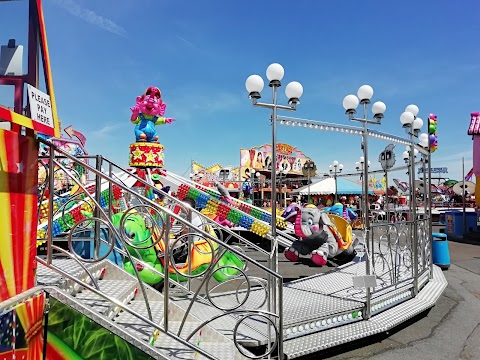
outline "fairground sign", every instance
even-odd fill
[[[440,167],[436,168],[432,168],[431,171],[432,174],[437,174],[448,173],[448,168],[446,167]],[[423,167],[419,167],[418,170],[417,174],[423,173],[424,171]],[[427,169],[424,170],[427,171]]]

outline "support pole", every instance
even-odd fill
[[[96,174],[95,177],[95,200],[98,205],[95,205],[94,216],[97,219],[101,218],[102,214],[101,209],[99,209],[100,204],[101,200],[101,184],[102,180],[100,176]],[[94,258],[97,259],[100,257],[100,248],[101,242],[100,235],[101,237],[100,225],[100,221],[95,221],[94,230]],[[102,173],[102,165],[103,159],[101,155],[96,155],[96,170]]]
[[[409,154],[410,158],[409,171],[411,187],[410,189],[411,197],[411,201],[410,205],[411,209],[411,213],[412,234],[411,232],[413,251],[413,286],[414,295],[415,297],[418,293],[418,236],[417,222],[416,199],[415,174],[415,152],[414,154],[415,147],[413,131],[412,127],[409,132],[411,141]]]
[[[466,230],[466,200],[465,181],[465,164],[464,157],[462,157],[462,181],[463,185],[462,188],[463,208],[463,236],[465,236]]]
[[[368,183],[368,135],[367,122],[365,121],[363,124],[363,134],[362,138],[363,142],[363,154],[364,158],[363,173],[363,190],[365,198],[363,202],[364,222],[364,231],[365,237],[364,241],[367,248],[368,255],[366,261],[366,275],[369,276],[371,275],[371,262],[373,247],[370,246],[369,236],[370,232],[370,221],[369,217],[368,196],[369,192]],[[366,287],[366,308],[365,319],[369,319],[371,315],[371,291],[370,287]],[[363,104],[364,108],[364,117],[366,120],[367,109],[366,110],[367,104]]]

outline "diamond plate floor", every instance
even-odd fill
[[[362,318],[365,300],[364,289],[353,289],[352,277],[365,275],[365,261],[340,266],[329,272],[315,275],[285,284],[283,289],[284,323],[284,350],[289,359],[312,353],[388,330],[411,318],[434,305],[446,286],[446,281],[440,268],[434,267],[434,278],[426,283],[415,299],[407,299],[411,282],[403,282],[393,291],[384,287],[385,282],[376,288],[372,298],[372,316],[368,321]],[[123,302],[129,302],[129,307],[147,317],[145,303],[141,300],[130,301],[129,295],[135,290],[135,281],[120,279],[99,280],[101,291]],[[238,329],[237,340],[246,346],[262,345],[267,342],[266,325],[249,318]],[[173,359],[195,359],[202,358],[171,337],[161,334],[154,345],[160,352]],[[136,338],[147,342],[152,334],[152,328],[126,312],[122,312],[112,320]],[[187,321],[182,332],[182,338],[191,333],[200,323],[224,312],[214,307],[197,301],[191,309],[191,314],[199,320]],[[191,340],[193,344],[200,341],[203,348],[220,359],[232,359],[239,356],[233,342],[217,343],[206,341],[197,332]],[[97,312],[109,316],[115,312],[111,305],[99,296],[85,290],[75,295],[77,299]],[[224,316],[210,323],[210,327],[203,327],[215,331],[230,339],[233,339],[233,329],[241,317],[236,314]],[[242,296],[242,291],[211,295],[211,300],[220,306],[230,308],[235,307]],[[263,287],[255,287],[251,289],[250,297],[240,309],[258,309],[258,305],[263,303],[267,295]],[[53,271],[40,265],[37,272],[39,283],[52,285],[61,283],[64,279]],[[73,261],[57,259],[55,265],[70,274],[74,274],[79,277],[85,277],[85,271]],[[161,322],[163,318],[163,301],[152,301],[151,305],[154,321]],[[191,300],[185,296],[172,296],[171,301],[186,310]],[[169,320],[169,330],[176,331],[180,323],[176,317]],[[379,260],[375,265],[375,273],[384,272],[384,264]],[[422,285],[427,279],[425,272],[419,281]],[[259,308],[266,311],[266,304]],[[401,268],[405,272],[409,269]]]
[[[124,303],[131,293],[135,291],[136,285],[135,281],[121,280],[101,280],[99,284],[100,291],[109,296],[118,300]],[[75,298],[79,300],[84,304],[100,314],[111,316],[108,312],[115,307],[112,303],[98,295],[88,290],[85,290],[75,295]]]
[[[410,319],[435,305],[436,302],[448,284],[440,268],[434,266],[434,275],[433,279],[429,281],[416,297],[388,309],[372,317],[368,320],[360,321],[327,330],[288,340],[284,342],[284,353],[291,359],[320,351],[349,342],[386,331]]]

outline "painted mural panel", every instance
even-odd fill
[[[9,360],[13,359],[20,360],[33,360],[42,359],[43,351],[43,325],[42,327],[45,299],[44,294],[42,293],[18,305],[13,309],[0,315],[0,359],[4,359]]]
[[[261,146],[248,149],[240,149],[240,161],[241,175],[242,179],[249,177],[249,174],[245,174],[245,171],[251,172],[251,168],[255,171],[272,171],[272,149],[271,144],[266,144]],[[287,171],[290,174],[302,175],[302,169],[306,161],[311,159],[303,153],[303,152],[288,144],[282,143],[277,143],[276,146],[277,170]]]
[[[0,302],[10,298],[33,287],[34,283],[34,264],[36,249],[37,198],[37,160],[38,148],[34,139],[11,131],[0,129],[0,261]]]
[[[50,309],[48,322],[47,349],[47,360],[109,360],[120,358],[123,360],[148,360],[153,358],[88,318],[70,307],[53,298],[50,298]]]

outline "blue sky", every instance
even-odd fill
[[[226,165],[239,165],[239,149],[272,142],[268,110],[252,107],[243,84],[250,74],[257,73],[265,78],[265,70],[270,63],[279,61],[285,68],[284,85],[293,79],[304,84],[304,94],[295,116],[345,124],[349,123],[342,106],[342,98],[368,83],[375,89],[374,100],[384,101],[387,106],[385,118],[378,130],[404,136],[399,117],[406,105],[414,103],[420,107],[420,116],[426,121],[430,112],[438,116],[438,151],[433,154],[433,167],[449,167],[449,178],[461,178],[461,157],[465,157],[467,173],[472,163],[472,140],[466,135],[471,111],[480,111],[480,46],[479,2],[475,0],[457,2],[442,0],[388,2],[379,0],[357,1],[269,0],[253,2],[209,0],[121,0],[44,0],[44,11],[59,114],[65,127],[70,124],[88,137],[87,148],[91,154],[99,153],[126,166],[128,159],[128,145],[135,140],[129,109],[139,95],[151,84],[160,87],[167,106],[166,115],[178,119],[172,124],[158,127],[161,142],[165,145],[166,168],[180,174],[187,173],[192,159],[206,166],[217,162]],[[361,153],[359,137],[280,126],[276,140],[296,146],[315,161],[320,172],[326,171],[333,160],[343,163],[346,171],[352,170]],[[1,44],[12,38],[26,45],[27,23],[27,1],[0,3]],[[388,144],[371,140],[372,169],[379,169],[378,153]],[[0,103],[11,104],[12,89],[0,89]],[[397,144],[396,153],[399,165],[404,147]],[[268,88],[264,92],[264,100],[270,100]],[[280,99],[286,101],[282,87]],[[401,171],[394,177],[406,177]]]

